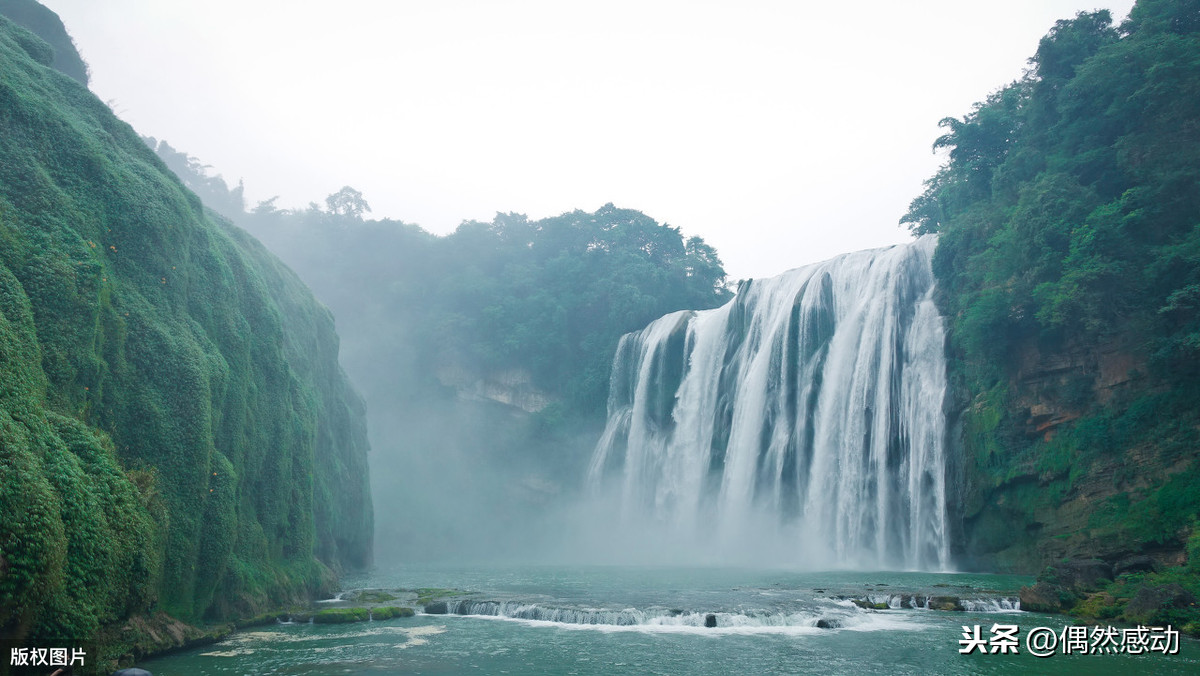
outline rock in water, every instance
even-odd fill
[[[1080,597],[1069,590],[1058,585],[1039,580],[1035,585],[1021,588],[1019,594],[1021,609],[1029,612],[1059,613],[1073,605]]]
[[[1048,567],[1038,577],[1036,584],[1031,587],[1025,587],[1020,590],[1021,610],[1036,612],[1056,613],[1066,611],[1090,592],[1097,591],[1113,578],[1113,567],[1108,563],[1095,559],[1082,559],[1068,561]]]
[[[936,596],[930,598],[928,606],[931,610],[952,611],[961,611],[965,610],[959,598],[952,596]]]
[[[816,626],[819,628],[827,629],[831,629],[840,628],[842,625],[841,621],[822,618],[817,621]]]
[[[705,618],[705,627],[709,628],[713,628],[717,627],[717,619],[715,614],[707,614]]]

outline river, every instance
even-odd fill
[[[455,588],[473,593],[460,611],[486,614],[442,614],[340,625],[285,623],[241,631],[216,644],[144,662],[156,676],[458,674],[1050,674],[1200,674],[1200,648],[1195,640],[1181,639],[1179,654],[1065,654],[1060,646],[1050,658],[1030,655],[1024,640],[1031,629],[1047,626],[1061,635],[1071,618],[1011,610],[1017,589],[1032,580],[1017,576],[941,573],[850,572],[823,573],[727,568],[571,566],[394,566],[344,580],[347,588]],[[959,654],[961,639],[978,624],[986,640],[995,625],[1017,625],[1018,654]],[[958,597],[969,610],[945,611],[906,607],[879,610],[856,607],[850,597],[899,606],[924,605],[928,597]],[[710,614],[718,626],[704,626]]]

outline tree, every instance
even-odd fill
[[[372,211],[361,193],[349,186],[344,186],[343,188],[327,197],[325,201],[329,212],[333,214],[360,219],[363,213]]]

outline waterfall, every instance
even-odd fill
[[[784,548],[793,562],[810,566],[944,570],[949,566],[946,523],[944,398],[946,389],[943,326],[932,298],[934,282],[930,261],[937,239],[928,235],[906,245],[854,253],[742,285],[736,297],[720,309],[672,313],[621,339],[612,366],[607,426],[590,462],[588,481],[592,492],[616,495],[622,527],[686,534],[706,549]]]

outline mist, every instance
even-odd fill
[[[997,87],[1020,77],[1028,57],[1054,21],[1097,6],[1080,0],[1028,0],[996,6],[939,0],[908,5],[874,1],[843,5],[787,2],[660,2],[550,3],[537,0],[494,4],[459,0],[432,3],[355,1],[338,4],[257,2],[159,3],[146,0],[47,0],[63,19],[93,69],[93,88],[142,133],[165,139],[210,164],[233,183],[244,178],[249,204],[277,196],[279,208],[299,209],[348,183],[370,196],[374,216],[418,223],[431,232],[448,235],[464,220],[488,220],[496,212],[517,211],[538,219],[611,201],[684,228],[718,248],[735,278],[768,276],[845,252],[908,240],[896,221],[943,159],[929,152],[942,117],[964,114]],[[1119,21],[1133,2],[1107,3]]]
[[[340,361],[363,398],[368,420],[372,492],[375,509],[375,562],[540,562],[595,560],[609,537],[600,526],[612,520],[595,509],[585,485],[587,465],[605,424],[611,361],[619,337],[673,310],[715,307],[732,297],[720,259],[710,246],[642,213],[608,204],[592,212],[576,211],[536,222],[520,214],[499,214],[490,222],[465,222],[452,235],[436,236],[411,223],[365,218],[370,202],[350,186],[305,210],[280,210],[267,203],[246,211],[240,191],[205,173],[202,162],[161,141],[146,139],[161,156],[214,209],[261,240],[293,270],[333,312],[340,340]],[[634,547],[631,555],[642,558],[646,548]]]

